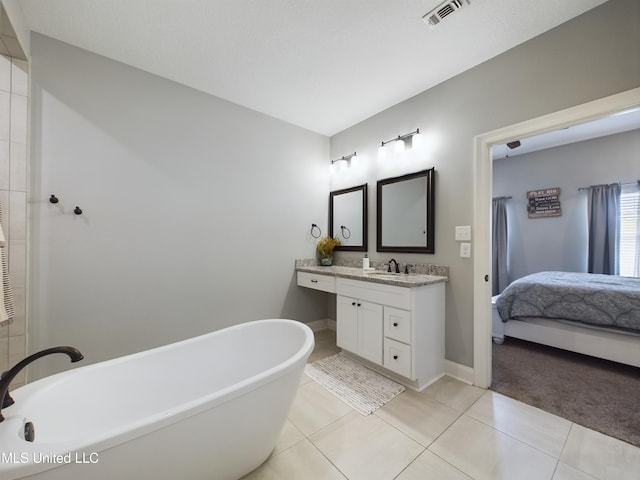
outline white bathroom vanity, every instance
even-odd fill
[[[395,274],[379,271],[367,273],[358,268],[334,266],[330,267],[297,267],[297,282],[299,286],[336,294],[336,317],[337,345],[355,359],[369,367],[415,390],[422,390],[444,375],[445,353],[445,284],[447,277],[418,274]]]

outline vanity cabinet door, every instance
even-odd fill
[[[383,347],[383,319],[382,315],[383,307],[377,304],[363,301],[355,298],[337,295],[337,345],[341,348],[356,354],[377,364],[382,365]]]
[[[336,334],[337,346],[343,349],[354,353],[358,353],[358,313],[357,300],[349,297],[337,295],[337,321]]]
[[[383,351],[383,329],[382,306],[377,304],[361,301],[358,305],[358,355],[379,365],[382,365]]]

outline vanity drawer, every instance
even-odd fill
[[[399,308],[411,309],[411,289],[409,288],[367,281],[362,281],[337,277],[336,289],[339,294],[372,302],[383,305],[387,305]]]
[[[411,347],[407,345],[388,338],[384,338],[384,367],[398,374],[411,379]]]
[[[403,310],[385,306],[384,309],[384,336],[407,344],[411,344],[411,311]]]
[[[310,288],[331,293],[336,293],[335,276],[317,274],[306,272],[297,272],[297,284],[303,287]]]

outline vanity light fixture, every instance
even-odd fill
[[[419,128],[414,131],[403,135],[399,135],[395,138],[386,141],[382,141],[379,149],[379,153],[384,155],[386,149],[385,147],[392,142],[394,142],[394,153],[401,153],[405,148],[406,144],[406,140],[411,139],[413,145],[413,137],[421,136]]]
[[[341,157],[341,158],[331,161],[332,168],[336,168],[339,170],[346,168],[353,162],[357,161],[357,154],[355,151],[354,153],[347,155]]]

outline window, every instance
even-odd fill
[[[636,183],[622,185],[619,208],[620,222],[620,232],[619,259],[620,275],[627,276],[640,277],[640,184]]]

